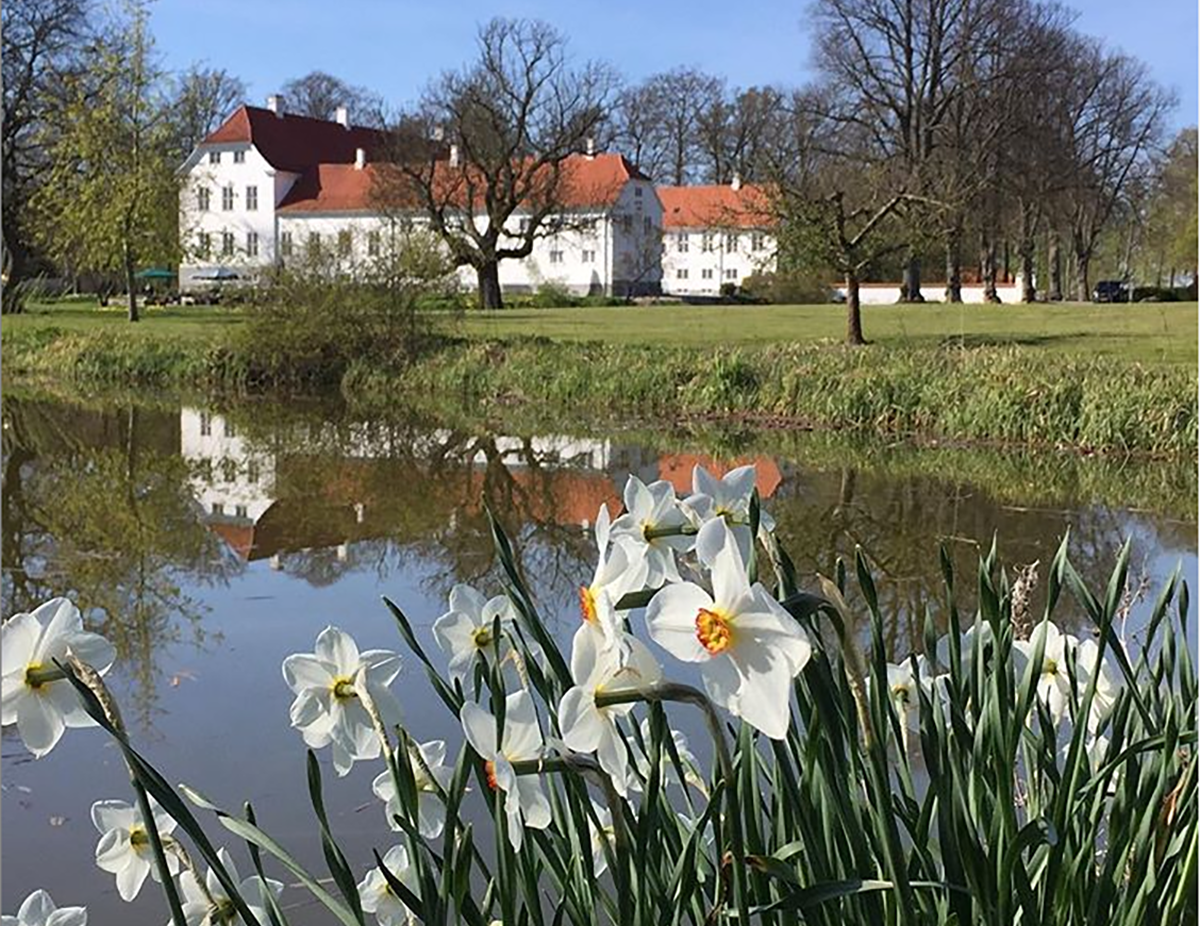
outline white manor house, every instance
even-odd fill
[[[262,269],[302,260],[316,251],[332,256],[347,273],[383,257],[405,237],[397,231],[397,215],[384,213],[373,199],[374,158],[386,149],[386,138],[376,130],[351,125],[343,107],[332,123],[287,113],[281,97],[271,96],[266,108],[242,106],[197,147],[181,167],[180,237],[186,257],[180,268],[180,287],[186,291],[220,279],[251,278]],[[748,274],[774,267],[775,247],[761,189],[736,182],[726,187],[655,187],[652,180],[620,154],[580,152],[564,162],[564,213],[548,221],[562,230],[537,240],[529,257],[500,262],[500,284],[505,291],[526,292],[550,285],[580,294],[641,294],[718,295],[723,284],[739,285]],[[456,145],[447,146],[444,170],[459,169]],[[459,268],[464,287],[477,284],[472,268]],[[419,228],[424,218],[415,209],[405,222],[406,229]],[[516,235],[527,220],[519,211],[511,217]]]

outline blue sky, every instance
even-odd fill
[[[496,15],[545,19],[569,35],[574,57],[607,59],[632,80],[681,64],[700,67],[737,85],[802,83],[808,73],[811,37],[805,25],[807,2],[772,0],[523,0],[496,5],[462,0],[414,3],[402,0],[161,0],[153,8],[153,29],[167,67],[182,68],[197,60],[226,69],[247,82],[252,100],[259,102],[290,78],[318,68],[381,93],[393,105],[414,100],[430,77],[471,57],[477,24]],[[1178,93],[1180,104],[1173,117],[1175,127],[1197,122],[1197,59],[1198,3],[1194,0],[1077,0],[1067,4],[1080,12],[1077,28],[1147,62],[1158,80]]]

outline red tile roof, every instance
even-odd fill
[[[360,171],[351,164],[322,164],[307,169],[280,204],[279,211],[290,213],[370,211],[379,208],[373,200],[373,185],[385,175],[385,164],[368,165]],[[649,179],[620,154],[599,154],[592,157],[572,155],[563,164],[558,196],[567,208],[607,207],[613,205],[629,179]],[[438,160],[435,164],[435,179],[442,191],[442,197],[448,201],[466,197],[463,168],[450,168],[448,160]],[[386,172],[388,186],[407,182],[395,172]],[[414,195],[409,206],[416,209],[418,202]]]
[[[660,455],[658,466],[660,478],[668,480],[681,496],[691,495],[693,488],[693,470],[696,465],[702,466],[715,477],[722,478],[733,469],[752,463],[756,468],[756,485],[761,498],[771,498],[782,482],[783,476],[776,461],[770,457],[759,456],[720,460],[704,454],[680,454]]]
[[[768,195],[764,187],[744,184],[738,191],[729,185],[693,186],[658,187],[657,191],[663,206],[663,228],[764,228],[774,225]]]
[[[314,165],[334,163],[351,164],[355,161],[356,148],[364,148],[369,159],[373,151],[385,150],[386,138],[383,133],[373,129],[357,126],[345,127],[338,123],[289,114],[280,117],[271,110],[243,105],[217,129],[201,142],[201,146],[226,143],[252,143],[274,168],[298,173]]]

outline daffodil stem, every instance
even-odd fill
[[[177,926],[187,926],[187,920],[184,914],[167,860],[164,845],[152,812],[147,792],[131,766],[130,771],[132,784],[140,811],[151,845],[156,866],[171,912],[173,923]]]
[[[739,918],[742,923],[750,923],[746,880],[744,838],[731,757],[719,716],[711,701],[703,692],[691,686],[668,681],[648,688],[614,692],[598,692],[595,697],[597,707],[636,702],[671,701],[689,704],[696,707],[702,712],[711,738],[723,781],[726,819],[728,823],[735,894]]]

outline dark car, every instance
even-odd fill
[[[1113,302],[1128,302],[1129,292],[1125,282],[1118,280],[1104,280],[1097,283],[1093,291],[1092,297],[1093,301],[1098,303]]]

